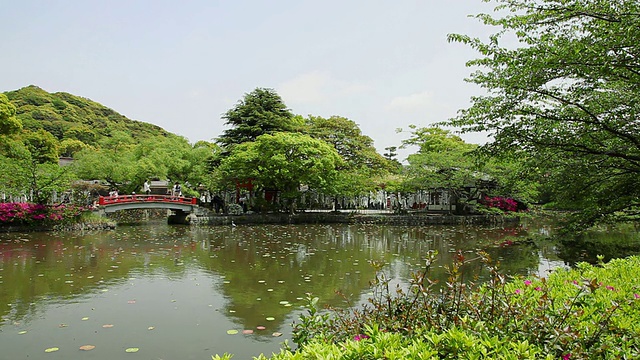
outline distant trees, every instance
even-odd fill
[[[478,168],[471,153],[477,146],[466,142],[449,131],[437,127],[421,128],[412,126],[413,131],[410,138],[403,141],[403,146],[417,146],[419,151],[408,156],[408,165],[406,171],[405,189],[418,190],[428,188],[443,188],[456,191],[471,183],[477,176]]]
[[[250,178],[262,189],[279,190],[290,204],[301,194],[300,187],[304,185],[327,194],[354,195],[374,190],[378,184],[376,180],[391,168],[389,161],[382,157],[373,146],[373,140],[362,134],[356,123],[343,117],[335,116],[328,118],[310,116],[306,119],[289,111],[279,95],[272,89],[258,88],[248,94],[222,117],[230,127],[216,140],[222,149],[222,154],[214,165],[220,165],[214,176],[221,183],[243,182]]]

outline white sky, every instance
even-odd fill
[[[481,89],[462,80],[472,72],[464,63],[479,56],[475,51],[462,44],[446,42],[447,33],[460,33],[483,38],[493,31],[468,15],[492,11],[492,7],[481,0],[272,0],[196,0],[184,1],[154,0],[22,0],[5,2],[0,9],[0,29],[2,48],[0,55],[0,91],[15,90],[32,84],[51,92],[66,92],[94,100],[130,118],[158,125],[191,141],[212,140],[222,133],[224,125],[220,116],[256,87],[274,88],[294,114],[328,117],[334,115],[344,116],[358,123],[363,133],[374,139],[376,148],[382,153],[387,146],[398,146],[409,134],[397,134],[395,130],[413,124],[423,126],[455,116],[458,109],[467,107],[471,96],[481,94]],[[463,135],[464,140],[477,143],[487,141],[483,135]]]

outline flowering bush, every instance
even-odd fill
[[[59,205],[49,206],[40,204],[26,203],[0,203],[0,225],[43,225],[60,222],[63,222],[78,218],[89,209],[75,205]]]
[[[481,203],[488,207],[493,208],[497,208],[502,210],[506,212],[513,212],[517,211],[518,205],[514,199],[510,198],[501,197],[499,196],[495,197],[483,196]]]

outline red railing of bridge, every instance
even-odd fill
[[[98,205],[102,206],[116,204],[130,203],[147,202],[153,202],[174,203],[196,205],[197,203],[197,198],[181,197],[174,196],[168,195],[140,195],[136,194],[134,195],[102,196],[99,197]]]

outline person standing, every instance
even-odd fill
[[[150,184],[148,180],[146,180],[143,185],[143,190],[146,195],[150,195],[151,190],[150,189]]]

